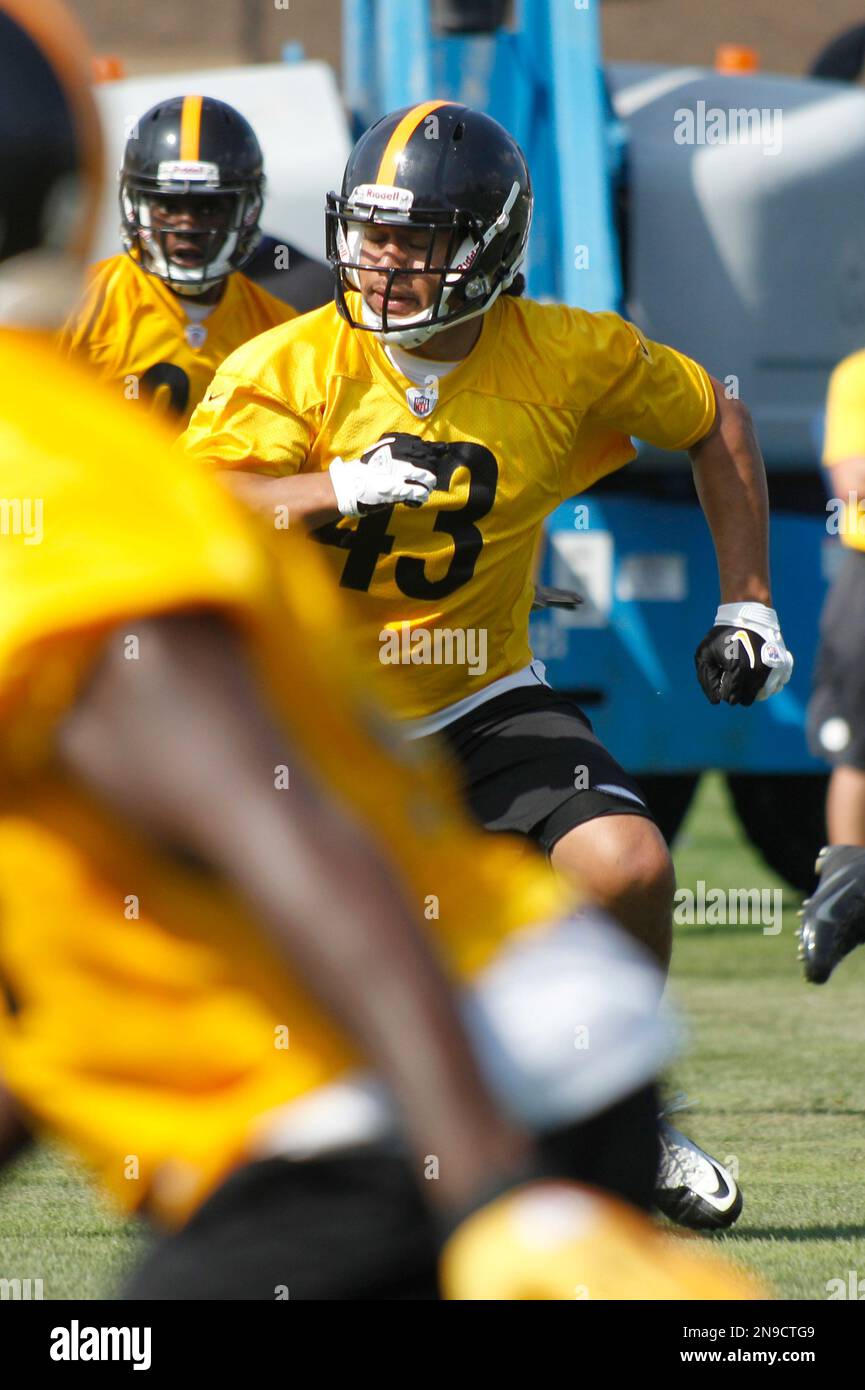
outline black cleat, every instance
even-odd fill
[[[857,946],[865,941],[865,847],[834,844],[820,851],[815,867],[820,881],[812,896],[803,903],[800,913],[802,924],[799,930],[800,945],[799,957],[803,962],[806,979],[815,984],[825,983],[839,962]]]

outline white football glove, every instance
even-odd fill
[[[400,503],[410,507],[419,507],[427,500],[437,481],[434,473],[418,465],[418,460],[432,461],[434,447],[411,435],[391,435],[381,439],[358,459],[347,461],[337,457],[330,465],[329,472],[340,512],[343,516],[354,517]]]
[[[714,625],[698,648],[695,658],[698,677],[705,693],[712,703],[726,702],[746,705],[769,698],[786,684],[792,673],[794,661],[784,642],[775,610],[755,602],[728,603],[718,607]]]

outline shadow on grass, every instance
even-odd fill
[[[756,937],[765,935],[771,937],[784,935],[784,932],[765,932],[760,924],[728,924],[674,924],[674,934],[677,940],[681,940],[692,937],[702,937],[743,936]],[[786,933],[786,940],[790,941],[793,929],[791,923]]]
[[[714,1239],[734,1242],[739,1244],[749,1240],[786,1240],[794,1243],[815,1240],[834,1240],[862,1238],[865,1234],[865,1225],[850,1226],[778,1227],[756,1227],[733,1231],[712,1233]]]
[[[779,1106],[752,1108],[744,1106],[723,1107],[715,1105],[701,1105],[696,1101],[688,1108],[696,1113],[699,1109],[698,1119],[704,1116],[781,1116],[785,1115],[806,1118],[812,1116],[852,1117],[859,1118],[865,1117],[865,1110],[822,1104],[801,1105],[789,1107]]]

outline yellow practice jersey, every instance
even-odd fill
[[[14,1008],[0,1032],[0,1072],[34,1119],[73,1142],[125,1206],[149,1202],[169,1222],[183,1219],[260,1135],[269,1113],[359,1064],[355,1051],[270,946],[230,887],[161,854],[118,822],[59,770],[52,756],[53,733],[106,641],[121,641],[131,660],[141,615],[214,607],[237,625],[287,734],[289,784],[293,756],[362,821],[388,859],[388,845],[400,846],[394,873],[453,976],[468,977],[489,962],[505,938],[531,923],[555,920],[570,901],[548,868],[514,841],[470,829],[439,761],[393,737],[346,657],[341,599],[319,548],[300,535],[283,536],[297,583],[283,599],[256,526],[207,475],[169,453],[170,438],[157,423],[138,418],[76,365],[60,361],[32,337],[0,335],[0,934],[0,977]]]
[[[453,446],[438,470],[439,485],[421,509],[403,507],[325,526],[316,535],[340,584],[354,598],[353,617],[366,666],[383,675],[389,703],[402,717],[423,717],[454,703],[529,663],[528,621],[533,595],[533,561],[542,521],[556,506],[633,458],[632,435],[664,448],[686,448],[710,431],[716,407],[711,383],[703,368],[670,348],[648,341],[621,317],[502,296],[484,318],[481,339],[467,359],[432,385],[416,414],[418,395],[371,333],[351,329],[331,305],[272,331],[240,349],[223,364],[182,440],[192,455],[215,469],[244,469],[276,476],[327,469],[334,458],[357,458],[384,436],[400,431]]]
[[[828,467],[853,460],[865,460],[865,349],[850,355],[837,366],[831,376],[827,401],[823,461]],[[865,550],[865,496],[841,499],[848,503],[840,523],[839,533],[843,543],[855,549]]]
[[[203,396],[218,365],[239,346],[258,334],[297,317],[296,311],[237,271],[228,277],[222,298],[202,322],[189,318],[184,305],[198,302],[175,294],[156,276],[146,272],[129,255],[121,254],[92,266],[83,300],[60,333],[61,350],[83,356],[126,402],[140,401],[166,415],[177,429],[183,428]]]

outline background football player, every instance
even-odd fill
[[[749,704],[781,687],[793,666],[769,600],[766,477],[747,411],[690,359],[643,336],[621,317],[519,299],[532,210],[531,184],[523,153],[508,133],[486,115],[455,103],[432,101],[382,118],[361,137],[347,163],[341,194],[327,198],[328,245],[337,303],[249,343],[224,363],[184,437],[190,453],[220,471],[235,494],[266,515],[281,505],[312,528],[351,598],[358,645],[415,739],[441,732],[454,755],[474,814],[489,830],[516,832],[539,843],[562,874],[579,881],[667,966],[671,949],[672,861],[639,787],[601,744],[575,702],[550,690],[528,644],[533,558],[543,520],[557,505],[633,458],[632,435],[666,449],[687,449],[718,557],[722,603],[696,657],[699,680],[711,701]],[[666,1126],[659,1204],[686,1224],[728,1225],[742,1203],[732,1176],[672,1128]],[[453,655],[454,634],[483,641],[485,660],[473,670]],[[438,662],[429,654],[443,632],[451,642],[451,655]]]
[[[218,364],[245,340],[296,316],[295,310],[243,274],[263,240],[259,224],[264,192],[263,158],[257,137],[247,120],[231,106],[208,96],[186,95],[159,102],[136,122],[126,144],[120,179],[121,234],[125,251],[93,266],[84,298],[60,335],[63,349],[83,356],[129,400],[156,398],[181,429],[199,402]]]
[[[865,351],[858,351],[839,363],[831,376],[827,402],[823,461],[830,471],[833,494],[844,506],[839,523],[839,537],[844,548],[842,564],[828,594],[821,621],[821,641],[815,669],[814,689],[808,712],[808,734],[812,753],[832,764],[826,812],[829,843],[865,846],[865,660],[860,635],[865,617],[865,488]]]
[[[800,951],[808,980],[823,984],[839,961],[865,938],[865,793],[865,667],[859,635],[865,610],[865,517],[860,504],[865,497],[865,352],[857,351],[839,363],[831,377],[827,401],[823,460],[830,472],[834,497],[844,504],[838,533],[844,549],[843,562],[827,596],[821,620],[821,637],[808,716],[808,734],[811,751],[832,764],[826,807],[828,845],[818,860],[819,883],[811,899],[804,904]]]
[[[823,984],[839,961],[865,938],[865,756],[865,659],[860,635],[865,617],[865,452],[865,350],[846,357],[832,372],[827,399],[823,461],[830,471],[833,496],[840,503],[838,535],[844,548],[841,566],[831,586],[824,605],[812,696],[808,707],[808,739],[812,754],[832,764],[826,803],[826,825],[829,844],[818,860],[819,886],[804,905],[800,952],[808,980]]]
[[[278,603],[268,561],[243,515],[209,480],[170,459],[166,433],[130,411],[15,316],[0,330],[0,406],[9,444],[0,454],[0,496],[45,508],[40,535],[15,525],[0,535],[0,961],[11,1009],[0,1031],[3,1077],[30,1117],[74,1142],[121,1200],[184,1229],[151,1258],[132,1291],[146,1297],[299,1297],[434,1296],[437,1254],[449,1297],[594,1297],[747,1296],[752,1286],[658,1237],[634,1209],[555,1175],[583,1176],[645,1202],[654,1171],[652,1075],[664,1045],[654,1011],[658,971],[613,927],[570,918],[570,897],[544,866],[467,828],[436,758],[417,752],[406,766],[345,659],[337,596],[316,549],[296,537],[297,596]],[[101,151],[76,33],[56,4],[0,0],[0,128],[13,133],[0,164],[0,282],[68,286],[92,221]],[[429,932],[449,972],[465,981],[465,1027],[428,943]],[[420,904],[433,886],[441,911],[422,929]],[[591,1049],[575,1050],[574,1023],[591,1030]]]

